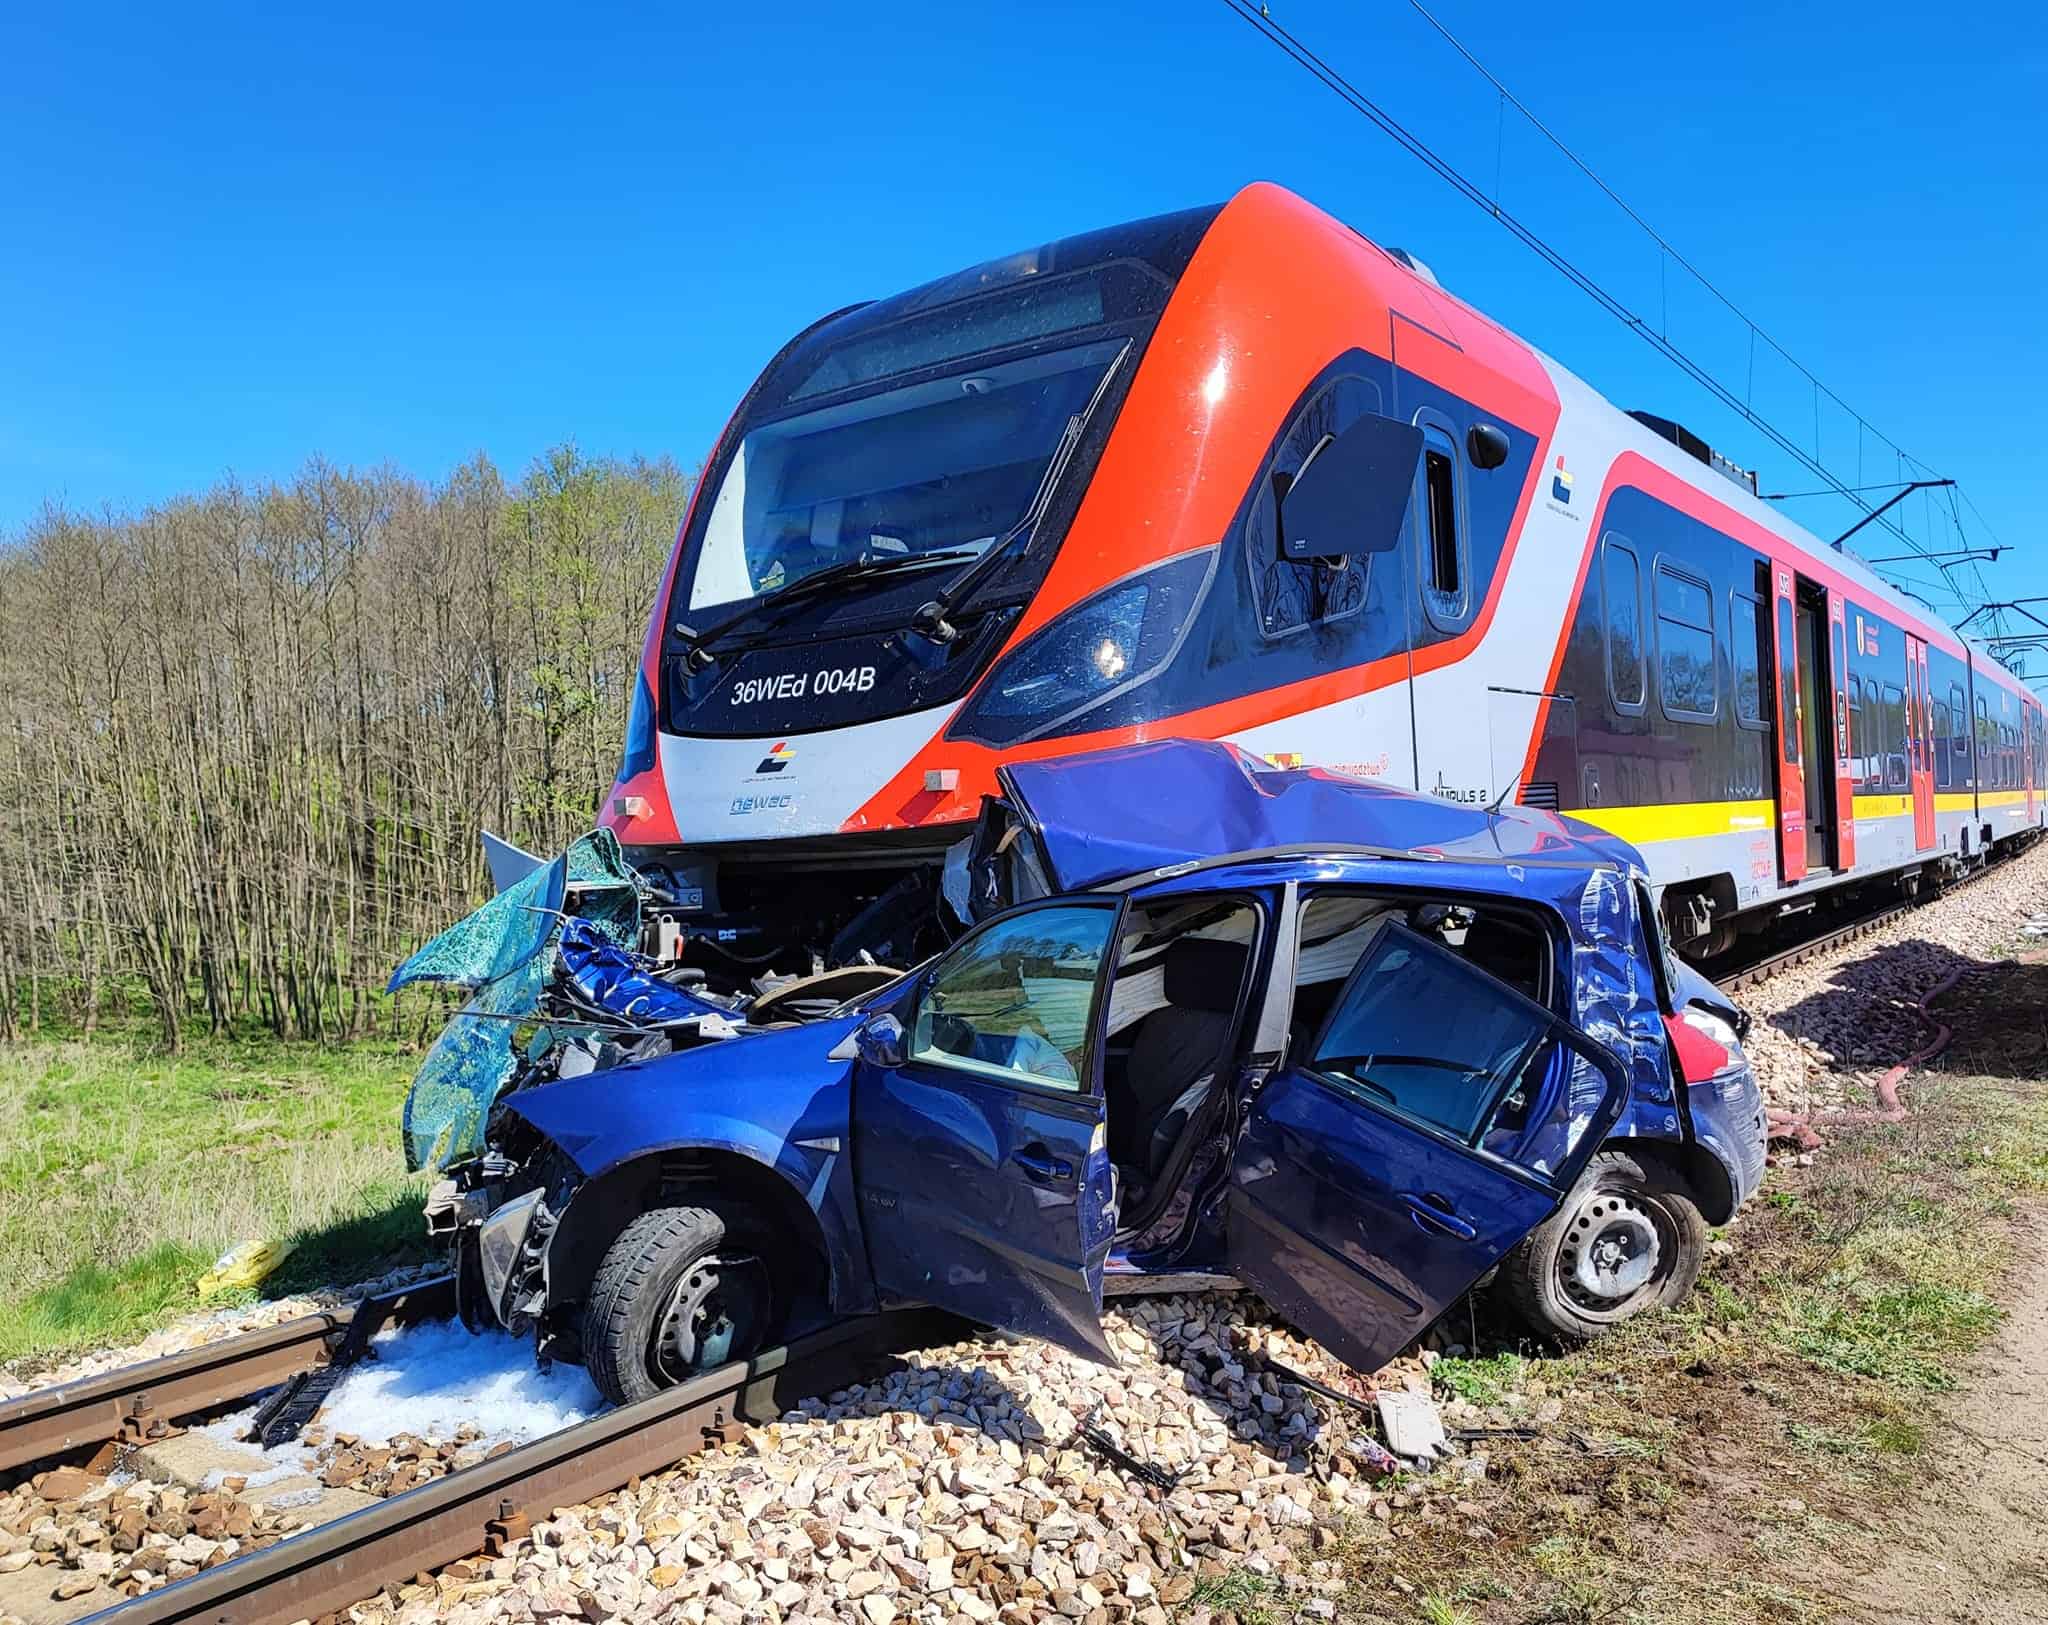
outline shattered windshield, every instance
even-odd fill
[[[436,983],[474,993],[468,1005],[451,1017],[417,1072],[403,1111],[403,1133],[409,1169],[436,1170],[481,1152],[489,1110],[518,1069],[519,1027],[538,1010],[542,991],[554,973],[558,941],[572,901],[586,933],[623,947],[638,939],[639,885],[612,831],[600,829],[577,840],[561,856],[535,870],[419,949],[392,974],[387,993],[417,983]]]
[[[1071,419],[1084,413],[1124,343],[1110,340],[943,375],[768,423],[744,435],[718,486],[688,595],[689,609],[750,599],[848,561],[982,552],[1017,521],[1032,499]]]

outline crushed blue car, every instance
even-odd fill
[[[1374,1371],[1486,1279],[1542,1333],[1581,1339],[1691,1289],[1711,1226],[1729,1220],[1761,1180],[1765,1119],[1731,1005],[1666,949],[1642,862],[1625,842],[1537,809],[1467,807],[1309,769],[1276,769],[1227,745],[1174,740],[1009,767],[947,872],[961,915],[952,946],[916,968],[858,967],[745,997],[689,989],[631,943],[616,852],[570,853],[488,929],[414,958],[477,994],[406,1113],[412,1157],[444,1173],[428,1204],[429,1228],[453,1248],[466,1314],[535,1336],[542,1356],[582,1361],[605,1395],[627,1401],[827,1321],[918,1302],[1110,1360],[1099,1316],[1107,1294],[1245,1285],[1359,1371]],[[465,1024],[515,1029],[485,1045]],[[526,999],[493,997],[493,969]]]

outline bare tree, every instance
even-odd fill
[[[390,965],[485,892],[477,833],[486,826],[538,850],[552,850],[591,823],[614,767],[647,620],[688,482],[672,461],[592,459],[565,445],[540,458],[515,487],[480,455],[434,486],[387,469],[343,471],[315,458],[288,482],[248,487],[234,480],[137,514],[91,516],[51,507],[0,547],[0,1038],[59,1019],[90,1026],[113,995],[139,986],[172,1048],[194,1020],[216,1029],[257,1020],[281,1036],[338,1037],[365,1032]]]

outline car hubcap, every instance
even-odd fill
[[[1586,1309],[1610,1314],[1627,1305],[1657,1280],[1664,1249],[1659,1225],[1651,1211],[1628,1196],[1617,1192],[1594,1192],[1582,1202],[1568,1230],[1559,1259],[1559,1271],[1568,1294]]]
[[[766,1275],[757,1259],[709,1256],[693,1263],[678,1282],[657,1329],[652,1354],[656,1377],[669,1384],[752,1352],[766,1299]]]

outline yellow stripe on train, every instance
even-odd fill
[[[1722,835],[1775,831],[1776,803],[1768,799],[1564,809],[1565,815],[1593,825],[1635,844]],[[1934,799],[1937,813],[1965,813],[2007,806],[2025,807],[2026,790],[1977,794],[1967,792],[1938,794]],[[1853,812],[1858,821],[1912,815],[1912,796],[1904,794],[1856,795]]]

